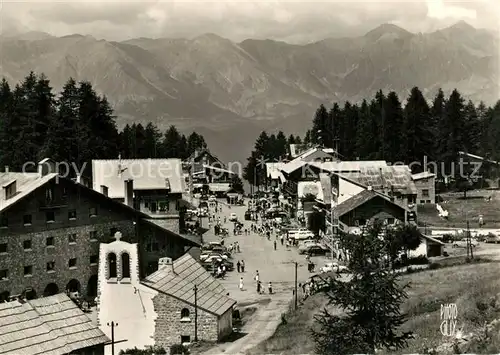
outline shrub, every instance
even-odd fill
[[[424,265],[429,263],[429,261],[427,257],[423,255],[420,255],[420,256],[408,258],[408,265]]]
[[[429,265],[429,269],[432,270],[434,270],[439,268],[442,266],[438,263],[432,263]]]
[[[187,347],[181,344],[175,344],[170,347],[170,354],[173,355],[185,355],[189,354],[189,351]]]

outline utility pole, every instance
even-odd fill
[[[198,323],[197,298],[197,291],[198,289],[196,284],[194,287],[194,299],[195,317],[195,324],[194,322],[195,328],[195,342],[199,341],[198,340]]]
[[[115,344],[114,329],[114,328],[118,326],[118,323],[116,323],[113,321],[110,322],[112,323],[107,323],[107,325],[111,327],[111,339],[112,355],[116,354],[115,353],[115,347],[114,349]]]
[[[295,306],[295,310],[299,309],[298,308],[298,289],[297,278],[298,264],[299,263],[295,262],[295,279],[294,286],[295,300],[294,298]]]

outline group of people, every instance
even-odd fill
[[[256,290],[258,294],[260,294],[264,293],[262,282],[260,279],[260,275],[258,270],[257,269],[254,278],[254,279],[256,286]],[[239,288],[242,292],[244,289],[244,282],[243,277],[240,277],[239,284]],[[273,288],[272,283],[270,280],[268,283],[268,292],[269,294],[273,294]],[[244,268],[243,271],[241,272],[244,272]]]

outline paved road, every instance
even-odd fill
[[[273,247],[274,235],[270,241],[256,234],[225,237],[225,244],[228,245],[237,240],[241,248],[241,254],[234,254],[235,263],[239,260],[245,260],[245,273],[239,273],[235,270],[227,275],[226,279],[221,281],[226,288],[232,298],[242,305],[256,304],[260,301],[256,312],[244,326],[241,331],[248,334],[242,338],[232,343],[223,343],[205,353],[205,355],[213,355],[223,353],[235,355],[242,354],[246,351],[272,335],[281,321],[281,314],[285,312],[293,296],[295,272],[294,261],[299,262],[298,272],[298,282],[305,281],[310,275],[308,271],[304,256],[298,255],[296,248],[287,249],[279,243],[276,252]],[[251,221],[244,221],[245,206],[234,206],[230,208],[224,204],[221,219],[233,212],[237,214],[239,220],[249,228]],[[257,294],[254,278],[257,269],[266,293],[261,295]],[[220,237],[214,236],[213,228],[204,235],[204,242],[219,241]],[[273,295],[267,294],[267,282],[273,282]],[[242,275],[244,279],[244,291],[239,290],[239,279]],[[321,266],[325,258],[312,258],[316,264]],[[231,221],[225,224],[231,235],[233,228]],[[262,305],[266,299],[271,301],[267,304]]]

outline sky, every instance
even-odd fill
[[[111,40],[121,40],[140,37],[158,38],[163,37],[180,37],[191,38],[206,33],[213,33],[238,42],[248,38],[266,38],[294,43],[305,43],[330,37],[339,37],[361,35],[383,23],[393,23],[413,32],[428,32],[445,27],[462,20],[478,28],[486,28],[498,31],[500,19],[500,0],[476,0],[451,2],[442,0],[390,0],[386,1],[354,0],[347,2],[327,0],[321,1],[193,1],[130,1],[120,0],[98,1],[43,1],[39,0],[25,1],[16,0],[12,1],[0,0],[0,34],[8,35],[17,32],[40,31],[60,36],[78,33]]]

